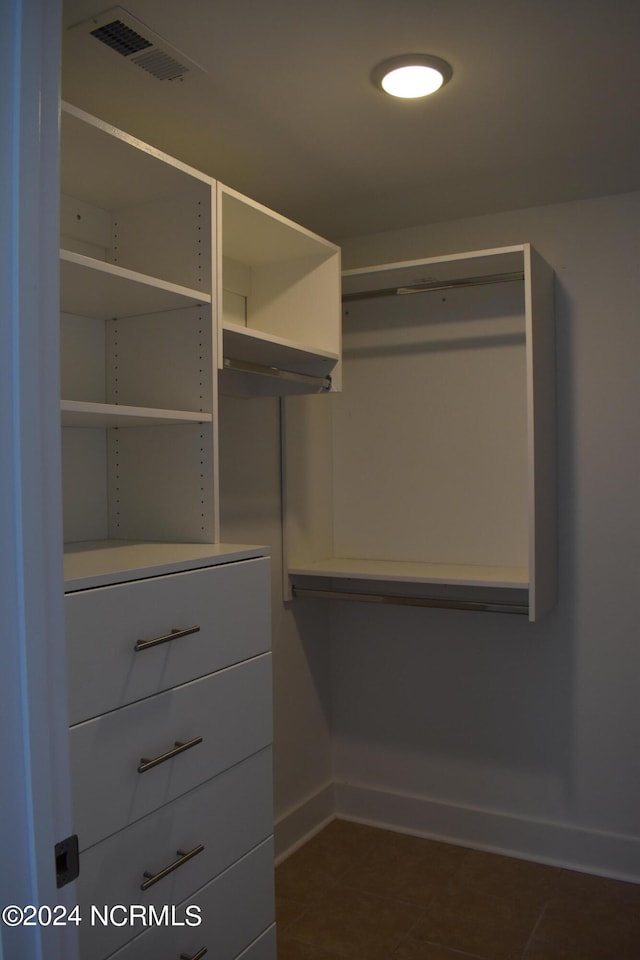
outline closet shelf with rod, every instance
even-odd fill
[[[340,319],[340,250],[335,245],[227,187],[218,183],[217,201],[218,223],[218,293],[220,390],[224,393],[246,395],[279,395],[340,389],[341,332]]]
[[[284,586],[286,599],[308,597],[521,613],[535,621],[555,603],[555,443],[553,273],[529,243],[513,246],[349,270],[343,274],[343,342],[344,392],[324,400],[309,397],[287,400],[283,416],[284,501],[287,567]]]

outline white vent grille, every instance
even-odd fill
[[[200,66],[191,60],[122,7],[114,7],[70,28],[74,32],[85,34],[87,38],[99,41],[118,54],[127,62],[139,67],[158,80],[181,81],[191,74],[204,72]]]
[[[136,56],[132,58],[133,62],[144,69],[155,77],[162,80],[170,80],[182,78],[188,70],[184,65],[173,58],[163,51],[156,48]]]

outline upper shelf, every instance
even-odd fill
[[[268,366],[280,366],[285,369],[289,367],[299,370],[301,365],[326,361],[336,361],[340,358],[337,352],[306,345],[262,331],[240,326],[226,322],[223,327],[223,349],[225,357]]]
[[[211,302],[211,298],[208,294],[152,277],[77,253],[60,250],[60,263],[61,311],[68,313],[102,319],[121,318],[156,313]]]
[[[495,282],[501,278],[524,279],[525,263],[523,259],[528,251],[528,244],[508,247],[380,265],[344,271],[342,277],[342,288],[343,300],[348,300],[359,294],[384,291],[400,294],[410,291],[406,288],[424,284],[428,290],[430,285],[470,285],[474,282]]]

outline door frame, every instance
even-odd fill
[[[62,905],[69,909],[75,902],[75,883],[57,890],[54,845],[72,832],[69,774],[64,636],[60,459],[58,298],[59,80],[61,61],[61,0],[8,0],[0,41],[0,250],[0,339],[0,597],[2,649],[0,676],[0,785],[2,817],[0,831],[5,866],[0,873],[0,905]],[[74,960],[78,957],[76,927],[0,925],[0,957],[6,960]]]

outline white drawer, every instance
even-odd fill
[[[164,904],[179,904],[271,835],[273,829],[271,749],[266,749],[81,854],[78,890],[81,917],[91,917],[91,905],[109,906],[139,904],[147,908],[152,905],[160,912]],[[111,925],[104,927],[85,923],[79,928],[81,956],[107,956],[144,928],[139,920],[135,927]],[[195,852],[202,846],[203,850],[143,891],[144,872],[156,875],[180,858],[176,851]]]
[[[237,960],[277,960],[276,926],[274,924],[260,936],[241,953],[238,955]]]
[[[137,937],[112,956],[112,960],[177,960],[183,954],[190,959],[206,948],[206,960],[233,960],[240,956],[245,960],[276,960],[275,943],[273,873],[273,844],[269,839],[253,850],[230,868],[181,904],[178,916],[183,921],[185,906],[199,906],[203,923],[197,927],[155,927]],[[103,955],[91,952],[86,956],[82,954],[82,960],[103,960]]]
[[[269,650],[270,645],[270,583],[268,558],[260,558],[67,594],[65,598],[70,724],[77,723]],[[135,652],[136,642],[168,636],[177,628],[199,627],[199,631]]]
[[[83,850],[270,744],[272,737],[271,654],[263,654],[250,660],[72,727],[70,733],[74,826]],[[154,759],[171,750],[176,741],[188,743],[201,736],[202,742],[143,772],[137,772],[142,759]]]

